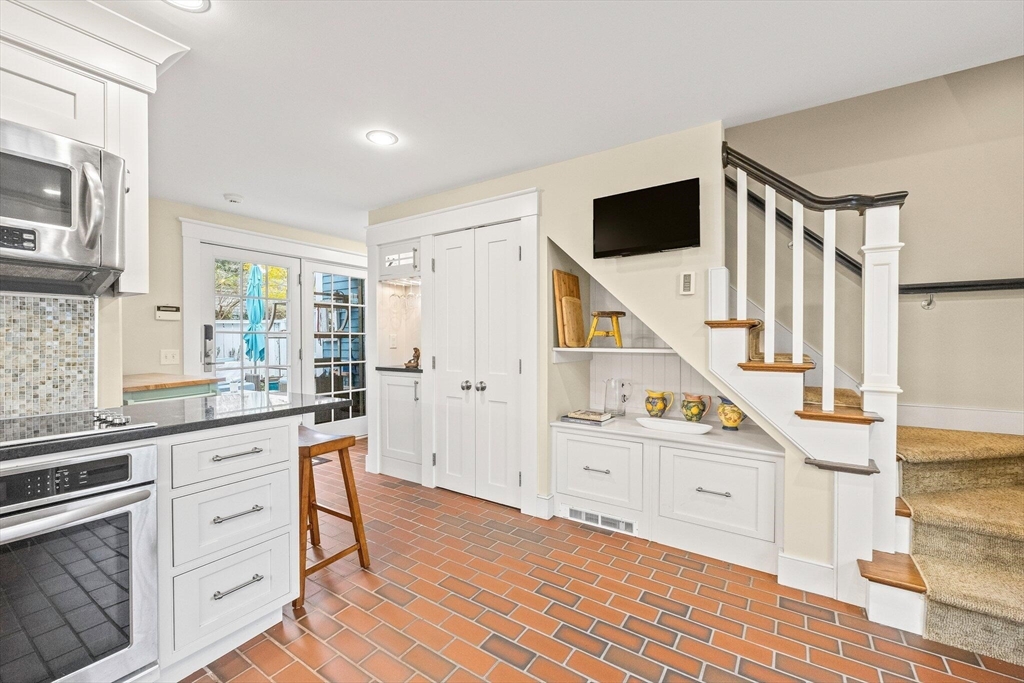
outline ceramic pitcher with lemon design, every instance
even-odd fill
[[[645,403],[645,408],[651,417],[662,417],[666,411],[670,408],[674,401],[674,393],[670,391],[661,392],[657,392],[650,390],[646,390],[647,396]]]
[[[684,398],[681,403],[681,411],[685,419],[692,422],[700,422],[703,417],[712,405],[712,399],[710,395],[700,395],[684,393]]]
[[[731,400],[723,396],[719,396],[721,402],[718,407],[718,413],[722,426],[722,430],[733,431],[738,431],[739,424],[747,417],[739,407],[734,404]]]

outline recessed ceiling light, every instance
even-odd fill
[[[232,204],[241,204],[244,199],[242,195],[231,193],[227,193],[223,195],[223,196],[226,201]]]
[[[211,4],[210,0],[163,0],[168,4],[174,7],[185,11],[197,13],[208,11]]]
[[[366,138],[372,143],[383,146],[388,146],[396,144],[398,141],[398,137],[394,134],[390,132],[382,130],[372,130],[366,134]]]

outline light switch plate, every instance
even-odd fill
[[[695,293],[695,274],[692,272],[681,272],[679,279],[679,295],[691,295]]]
[[[163,365],[175,365],[180,363],[180,349],[161,349],[160,364]]]
[[[397,349],[397,334],[389,334],[389,349]]]

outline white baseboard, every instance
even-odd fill
[[[778,558],[778,580],[780,584],[832,598],[835,598],[835,571],[833,566],[815,561],[789,556],[780,551]]]
[[[975,408],[905,404],[898,404],[897,421],[898,425],[1011,434],[1024,435],[1024,411],[1013,411]]]
[[[538,493],[536,500],[536,511],[535,516],[545,519],[551,519],[555,514],[556,507],[554,494],[540,495]]]
[[[867,616],[868,620],[923,636],[926,614],[926,599],[924,594],[914,592],[878,583],[868,582]]]

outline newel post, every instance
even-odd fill
[[[896,456],[897,400],[900,391],[897,374],[898,357],[899,253],[903,245],[899,239],[900,206],[894,205],[868,209],[865,213],[862,290],[863,294],[863,409],[880,415],[884,421],[871,426],[870,452],[880,472],[872,478],[874,487],[873,548],[885,552],[895,552],[895,499],[898,494],[898,478]]]

